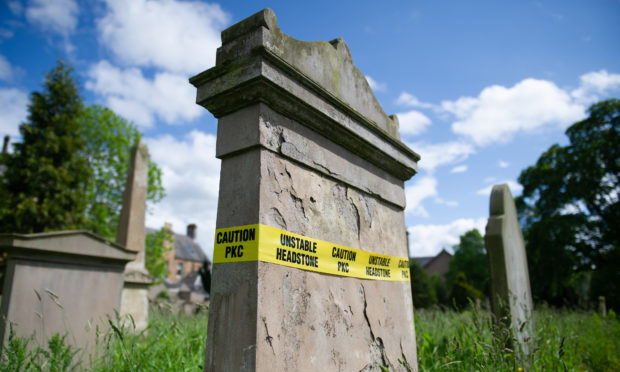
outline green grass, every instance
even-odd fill
[[[510,334],[494,333],[490,313],[478,310],[461,312],[434,310],[417,310],[415,315],[419,367],[420,371],[516,371],[520,369],[528,371],[620,371],[620,323],[613,313],[604,319],[590,312],[548,309],[543,307],[534,312],[534,336],[532,340],[533,352],[529,358],[519,359],[510,345]],[[98,336],[98,354],[89,360],[80,361],[76,356],[81,352],[68,346],[64,337],[54,336],[44,345],[37,345],[34,337],[26,339],[12,337],[5,349],[0,364],[0,371],[72,371],[77,370],[100,371],[199,371],[203,369],[208,313],[204,311],[196,315],[174,315],[169,310],[151,310],[149,329],[140,335],[131,331],[131,325],[123,327],[117,319],[113,321],[109,331]]]
[[[74,371],[78,370],[95,371],[203,371],[208,313],[204,310],[196,315],[176,315],[167,310],[153,309],[149,315],[149,325],[147,331],[135,334],[131,322],[121,322],[118,318],[110,321],[110,328],[106,333],[98,334],[96,351],[90,358],[74,358],[74,354],[80,355],[80,350],[74,350],[65,341],[65,337],[54,336],[47,345],[37,345],[33,336],[27,339],[12,337],[3,351],[0,363],[0,372],[9,371]]]
[[[424,371],[517,371],[522,370],[545,371],[620,371],[620,323],[613,313],[603,319],[590,312],[558,310],[541,307],[534,312],[534,335],[532,341],[532,352],[528,357],[519,358],[517,353],[510,344],[512,338],[509,332],[493,332],[492,316],[487,312],[478,310],[460,312],[433,310],[418,310],[415,315],[419,370]]]

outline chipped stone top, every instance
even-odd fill
[[[301,41],[293,38],[283,33],[278,26],[276,17],[273,11],[267,8],[232,26],[222,32],[222,42],[223,46],[218,53],[218,64],[225,63],[232,55],[228,54],[228,43],[236,46],[234,41],[257,29],[263,28],[267,31],[261,45],[269,51],[273,53],[315,82],[321,87],[372,121],[379,127],[395,138],[399,138],[398,123],[397,119],[387,116],[378,102],[364,75],[354,64],[348,46],[340,37],[329,42],[321,41]]]
[[[505,214],[516,215],[516,210],[514,202],[509,186],[506,184],[493,185],[490,200],[490,217],[501,216]]]
[[[190,82],[198,89],[196,102],[205,107],[219,118],[250,105],[261,102],[322,134],[356,153],[360,145],[342,144],[345,137],[358,138],[367,145],[362,146],[396,161],[405,170],[397,172],[407,179],[417,172],[418,155],[400,141],[397,116],[386,115],[376,98],[364,75],[354,64],[348,47],[342,39],[336,39],[330,42],[320,41],[309,42],[297,40],[283,33],[278,26],[275,14],[269,9],[265,9],[222,31],[222,45],[217,52],[216,66],[191,78]],[[376,155],[360,154],[372,162]]]

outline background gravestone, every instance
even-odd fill
[[[136,254],[91,233],[84,231],[61,231],[33,234],[0,234],[0,248],[7,253],[7,266],[2,295],[2,319],[0,323],[0,339],[3,345],[7,342],[9,331],[8,322],[15,324],[14,330],[17,336],[27,338],[34,334],[39,345],[46,345],[51,336],[56,333],[69,335],[66,339],[69,344],[90,352],[94,350],[96,332],[95,326],[104,332],[108,327],[107,317],[113,315],[119,308],[121,293],[123,286],[123,270],[126,263],[135,258]]]
[[[529,352],[528,342],[533,334],[532,319],[532,312],[533,308],[527,260],[524,241],[519,223],[515,205],[508,185],[503,184],[493,186],[490,199],[490,217],[486,226],[485,245],[488,255],[491,292],[491,305],[497,320],[506,320],[505,325],[510,325],[521,347],[521,350],[526,356]]]
[[[217,219],[217,228],[261,224],[345,246],[397,257],[408,257],[404,217],[405,200],[404,182],[416,173],[419,156],[399,141],[398,120],[384,113],[363,75],[353,64],[347,45],[340,38],[329,42],[302,42],[281,33],[272,10],[266,9],[221,32],[223,45],[218,49],[216,66],[190,79],[197,88],[197,102],[219,118],[216,156],[222,160]],[[209,371],[379,371],[382,365],[393,371],[405,371],[405,364],[417,371],[414,321],[410,283],[367,280],[317,273],[259,261],[214,264],[205,367]]]
[[[123,202],[116,239],[117,244],[137,253],[136,259],[127,264],[124,274],[124,288],[122,294],[120,316],[132,316],[136,331],[144,330],[148,325],[148,287],[152,282],[151,278],[145,268],[144,256],[145,252],[145,220],[148,174],[148,148],[140,142],[132,148],[127,180],[123,198]]]

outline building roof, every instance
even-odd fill
[[[199,245],[192,239],[186,235],[174,234],[174,238],[175,258],[185,260],[203,262],[207,260],[206,256]]]
[[[420,265],[421,266],[426,269],[433,261],[441,256],[446,255],[450,258],[453,256],[443,248],[441,252],[440,252],[435,256],[414,257],[413,259],[415,259]]]
[[[434,256],[427,256],[423,257],[416,257],[412,258],[414,259],[418,262],[420,266],[425,267],[431,261],[436,257]]]
[[[175,258],[180,260],[200,262],[209,261],[198,243],[186,235],[178,234],[173,232],[174,242]],[[146,233],[154,233],[160,230],[146,227]]]

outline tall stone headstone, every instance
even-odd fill
[[[491,288],[491,301],[492,309],[497,320],[503,321],[505,326],[511,326],[518,341],[522,352],[525,354],[529,353],[528,341],[532,338],[532,311],[533,307],[525,245],[516,210],[515,204],[508,185],[502,184],[493,186],[490,199],[490,217],[486,226],[485,243],[488,256]]]
[[[152,281],[150,276],[145,268],[144,254],[145,248],[145,219],[148,178],[148,148],[141,142],[132,148],[127,180],[123,198],[123,204],[119,221],[116,243],[138,253],[136,259],[127,264],[124,273],[124,287],[121,300],[120,316],[132,316],[137,332],[146,329],[148,322],[148,287]]]
[[[219,118],[216,156],[222,160],[221,169],[211,299],[205,367],[206,371],[379,371],[382,365],[393,371],[417,370],[415,335],[404,218],[405,199],[404,182],[416,173],[419,156],[400,141],[397,118],[384,113],[363,75],[354,65],[347,45],[340,38],[329,42],[305,42],[296,40],[282,33],[271,10],[265,9],[222,32],[222,46],[218,49],[216,66],[190,79],[197,88],[197,102]],[[327,273],[325,264],[333,259],[342,260]],[[404,265],[406,269],[386,268],[393,264]],[[359,269],[359,277],[345,276]],[[372,276],[396,280],[368,280]]]

